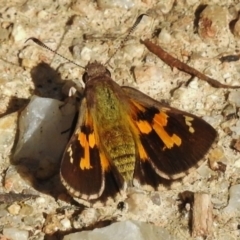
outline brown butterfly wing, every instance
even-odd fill
[[[135,182],[137,182],[141,185],[149,185],[155,188],[159,185],[161,178],[170,179],[176,179],[184,176],[193,169],[197,167],[203,162],[203,158],[210,148],[216,138],[217,134],[214,128],[209,124],[200,118],[192,114],[164,105],[159,102],[152,99],[139,91],[129,87],[123,87],[123,90],[128,94],[132,106],[131,109],[132,122],[131,124],[133,131],[136,136],[136,148],[137,156],[134,175]]]
[[[105,202],[108,197],[113,197],[124,188],[124,182],[122,177],[119,173],[114,165],[110,163],[106,154],[102,148],[99,139],[96,129],[94,129],[94,123],[90,113],[88,112],[85,99],[83,99],[81,105],[78,123],[71,139],[70,140],[63,156],[60,173],[63,184],[67,189],[71,195],[77,198],[93,202],[98,201]]]

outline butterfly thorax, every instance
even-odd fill
[[[135,145],[133,137],[128,124],[126,116],[127,116],[128,100],[120,86],[115,83],[111,78],[106,75],[103,77],[99,77],[89,80],[86,85],[86,97],[88,108],[95,124],[94,130],[100,138],[99,142],[101,149],[110,161],[115,165],[126,181],[132,180],[135,163]]]

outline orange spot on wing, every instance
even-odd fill
[[[82,132],[81,131],[78,135],[78,139],[80,143],[80,144],[84,149],[86,142],[86,134]]]
[[[144,124],[142,125],[143,127],[145,123],[146,123],[150,126],[145,126],[146,127],[141,129],[143,130],[144,129],[148,131],[149,133],[152,129],[149,123],[144,121],[138,121],[138,122],[133,121],[130,117],[128,117],[128,121],[131,127],[132,133],[133,131],[133,135],[136,145],[136,150],[139,154],[139,156],[140,160],[144,161],[148,160],[148,156],[143,146],[139,137],[141,133],[139,129],[140,129],[139,123],[141,125],[141,122]]]
[[[80,159],[80,165],[79,165],[82,170],[87,169],[91,169],[92,167],[90,163],[90,154],[89,143],[87,139],[87,137],[85,133],[80,132],[78,136],[78,140],[80,141],[80,145],[83,147],[84,151],[84,157]]]
[[[178,135],[174,134],[171,136],[168,134],[164,128],[164,126],[166,126],[168,122],[168,116],[166,113],[162,112],[159,112],[161,113],[155,115],[153,120],[154,124],[153,123],[153,128],[164,143],[166,147],[170,149],[171,148],[176,144],[178,146],[180,146],[182,141],[180,137]]]
[[[147,134],[151,132],[152,130],[152,128],[150,124],[146,121],[143,121],[141,120],[136,122],[138,127],[141,132],[142,133]]]
[[[91,169],[92,167],[90,163],[90,147],[92,148],[94,147],[96,143],[95,136],[93,132],[87,135],[85,134],[87,133],[80,132],[78,136],[78,139],[80,143],[84,150],[84,155],[80,160],[80,165],[79,165],[82,170],[87,169]],[[88,129],[93,129],[93,124],[91,116],[89,112],[86,113],[85,118],[84,125],[88,127]]]
[[[87,169],[91,169],[92,167],[90,164],[89,147],[87,147],[89,146],[85,147],[84,154],[84,158],[81,158],[80,161],[80,167],[82,170]]]
[[[89,134],[88,138],[89,142],[89,146],[92,148],[96,145],[96,141],[95,138],[94,133],[90,133],[92,134]]]
[[[161,112],[157,114],[154,116],[154,121],[158,124],[162,126],[166,126],[168,121],[169,120],[167,120],[169,116],[164,112]]]

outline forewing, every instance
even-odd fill
[[[109,197],[113,197],[123,189],[124,183],[123,179],[115,167],[111,163],[100,143],[97,129],[94,129],[94,119],[92,119],[91,115],[87,108],[86,99],[83,99],[82,101],[77,125],[73,135],[70,140],[63,157],[61,165],[61,178],[64,185],[66,187],[70,194],[77,198],[90,201],[100,200],[105,201]]]
[[[209,150],[217,135],[215,129],[209,124],[200,118],[196,116],[162,104],[154,100],[137,90],[127,87],[123,87],[123,90],[129,95],[131,108],[130,113],[131,117],[130,122],[135,139],[137,156],[136,157],[136,163],[134,175],[135,182],[137,182],[141,185],[150,185],[156,189],[162,178],[169,179],[176,179],[184,176],[193,169],[200,165],[203,161],[204,156]]]

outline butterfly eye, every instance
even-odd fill
[[[86,83],[89,79],[89,77],[88,72],[85,72],[82,77],[83,82]],[[111,74],[109,70],[108,69],[104,69],[106,70],[105,74],[109,76],[110,78],[111,76]]]

